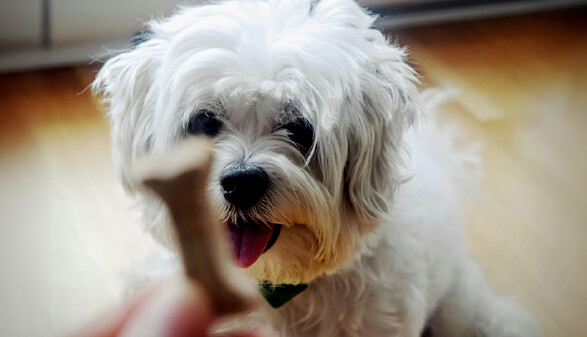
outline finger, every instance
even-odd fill
[[[120,337],[182,337],[207,336],[207,331],[214,319],[209,300],[201,285],[189,281],[184,278],[172,280],[163,285],[144,305],[133,313],[120,331]]]
[[[160,282],[139,291],[125,300],[120,306],[110,310],[88,324],[71,333],[66,337],[114,337],[118,336],[122,328],[129,318],[133,314],[146,303],[153,294],[158,291],[161,284]]]
[[[237,333],[226,335],[224,336],[227,337],[277,337],[278,335],[273,332],[272,332],[260,330],[256,331],[252,331],[248,332]]]
[[[222,336],[223,337],[277,337],[281,335],[275,331],[275,330],[266,326],[259,326],[253,329],[245,331],[224,332],[218,335],[214,334],[211,334],[212,337],[218,337]]]

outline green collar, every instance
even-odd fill
[[[274,308],[279,308],[308,287],[308,284],[284,284],[274,285],[268,282],[264,282],[259,285],[259,291],[269,304]]]

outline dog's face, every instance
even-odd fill
[[[400,155],[402,134],[418,111],[413,71],[404,63],[404,51],[388,43],[380,32],[370,28],[374,19],[351,0],[283,1],[232,1],[183,9],[171,18],[150,23],[150,38],[136,47],[109,60],[98,75],[93,88],[102,94],[111,114],[114,157],[126,187],[133,193],[135,188],[128,182],[128,173],[136,159],[151,152],[164,151],[191,134],[212,137],[215,145],[215,162],[208,190],[214,208],[231,241],[237,263],[257,279],[280,283],[307,282],[322,274],[336,271],[357,253],[365,237],[387,213],[393,191],[399,179],[396,169]],[[140,196],[148,227],[160,241],[170,245],[174,242],[164,208],[147,196]]]

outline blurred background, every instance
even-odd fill
[[[513,297],[536,314],[546,337],[581,337],[587,333],[587,269],[587,1],[545,0],[494,1],[488,0],[365,0],[361,2],[382,16],[376,24],[400,44],[409,47],[412,64],[422,76],[422,87],[443,86],[461,91],[455,101],[445,106],[444,123],[460,122],[467,127],[466,140],[483,142],[484,176],[481,183],[486,197],[466,211],[469,251],[479,261],[496,293]],[[111,160],[107,120],[87,90],[101,62],[89,62],[129,44],[134,34],[152,17],[170,14],[179,0],[1,0],[0,5],[0,336],[58,336],[76,327],[120,300],[124,271],[141,263],[154,245],[140,229],[138,215],[117,182]]]

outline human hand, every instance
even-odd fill
[[[209,296],[201,285],[183,278],[174,278],[151,286],[130,297],[119,307],[109,311],[98,319],[72,334],[68,337],[208,337],[210,328],[220,315],[215,313],[210,301]],[[223,335],[227,337],[268,337],[274,335],[266,329],[261,328],[256,331],[252,331]]]

